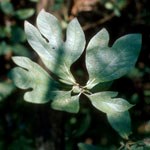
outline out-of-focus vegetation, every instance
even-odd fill
[[[0,149],[3,150],[7,149],[10,150],[33,150],[64,150],[74,150],[78,149],[82,150],[107,149],[116,149],[120,147],[125,150],[129,147],[133,149],[146,149],[150,144],[150,49],[150,19],[149,0],[143,0],[139,1],[131,0],[19,0],[0,0],[0,57],[0,109]],[[24,102],[22,98],[24,92],[15,88],[8,76],[9,71],[14,65],[11,60],[11,57],[19,55],[27,56],[35,60],[42,65],[37,56],[31,49],[27,43],[24,31],[24,20],[26,19],[34,23],[36,15],[42,8],[44,8],[54,14],[60,19],[64,32],[67,24],[74,17],[78,18],[86,34],[87,42],[99,30],[104,27],[108,30],[111,36],[110,45],[120,36],[130,33],[141,33],[143,38],[142,48],[141,53],[135,68],[129,74],[113,83],[110,89],[114,91],[119,91],[121,97],[128,99],[131,103],[136,105],[130,111],[132,122],[133,133],[127,142],[122,140],[110,126],[107,121],[104,114],[94,109],[88,101],[84,101],[85,96],[81,102],[80,114],[67,114],[62,112],[51,110],[49,104],[37,105]],[[83,67],[82,59],[80,59],[77,65]],[[77,66],[75,65],[71,68],[76,71]],[[80,78],[80,71],[77,72]]]

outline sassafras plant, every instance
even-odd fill
[[[39,65],[28,58],[24,57],[19,57],[17,56],[12,58],[13,60],[19,67],[14,68],[10,73],[10,77],[14,82],[16,86],[22,89],[31,89],[25,93],[24,96],[25,101],[36,103],[45,103],[51,101],[51,106],[53,109],[75,113],[79,112],[79,103],[80,95],[83,94],[88,97],[94,107],[103,112],[106,113],[108,120],[111,125],[122,137],[127,139],[129,134],[131,133],[130,117],[128,111],[133,105],[122,98],[115,98],[118,93],[111,91],[102,91],[94,93],[91,90],[97,85],[112,81],[119,78],[129,72],[134,66],[137,60],[141,47],[141,34],[128,34],[116,40],[112,46],[108,46],[109,40],[109,35],[106,29],[103,29],[96,34],[90,41],[86,48],[85,62],[89,76],[88,82],[83,86],[75,80],[74,76],[70,70],[71,65],[80,57],[85,49],[85,36],[81,27],[77,19],[74,19],[68,24],[65,43],[62,39],[62,30],[58,20],[52,15],[42,10],[37,17],[37,28],[30,24],[29,22],[25,21],[25,31],[28,42],[33,49],[39,56],[47,69],[57,76],[57,79],[50,75]],[[69,88],[62,89],[61,84]]]

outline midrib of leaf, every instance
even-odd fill
[[[64,64],[60,66],[62,75],[62,77],[60,80],[61,81],[70,85],[71,83],[71,85],[76,83],[74,78],[72,74],[66,65],[66,63],[64,63]],[[64,78],[63,78],[64,75],[66,77]],[[67,81],[67,79],[68,79],[68,80]]]

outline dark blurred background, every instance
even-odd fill
[[[119,91],[120,96],[125,98],[131,103],[136,105],[130,110],[133,133],[130,137],[131,141],[142,141],[150,145],[150,61],[150,1],[146,0],[19,0],[0,0],[0,150],[77,150],[77,144],[80,143],[92,144],[107,150],[114,150],[118,148],[122,140],[116,132],[111,127],[107,122],[106,115],[92,107],[89,101],[83,102],[81,99],[81,106],[79,114],[71,114],[52,110],[49,103],[40,105],[28,103],[23,100],[23,91],[15,87],[8,77],[9,71],[15,66],[10,58],[13,56],[26,56],[40,64],[40,61],[37,55],[33,52],[32,48],[28,45],[24,31],[24,20],[27,20],[33,24],[35,24],[37,15],[42,8],[56,16],[60,20],[65,36],[65,32],[68,22],[75,17],[77,17],[85,33],[87,42],[88,42],[90,38],[100,30],[105,27],[110,34],[110,46],[118,37],[131,33],[142,33],[142,49],[135,68],[127,75],[115,81],[110,88],[114,91]],[[76,72],[76,67],[80,65],[83,66],[84,62],[80,60],[77,66],[72,67]]]

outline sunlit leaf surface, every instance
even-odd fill
[[[79,95],[71,96],[71,91],[56,91],[55,96],[53,96],[53,100],[51,104],[51,107],[54,109],[58,110],[65,111],[73,113],[77,113],[79,110]]]
[[[94,36],[89,43],[87,47],[86,59],[86,63],[90,78],[91,82],[93,79],[96,86],[99,82],[104,82],[113,80],[121,77],[129,72],[134,66],[137,60],[140,51],[141,45],[141,35],[139,34],[129,34],[122,37],[115,41],[115,43],[110,48],[108,45],[109,39],[108,32],[104,29],[103,29]]]
[[[43,103],[48,102],[51,98],[52,100],[52,92],[56,87],[56,82],[49,76],[47,72],[42,69],[39,65],[33,62],[29,59],[25,57],[13,57],[13,61],[18,65],[20,66],[13,69],[10,73],[10,78],[12,78],[16,86],[22,89],[26,89],[30,90],[26,92],[24,96],[24,99],[29,102],[36,103]]]
[[[119,112],[123,112],[127,110],[133,106],[134,105],[132,105],[125,100],[121,98],[112,98],[116,96],[117,96],[117,92],[111,92],[107,91],[109,92],[101,92],[89,95],[87,95],[90,99],[91,102],[93,106],[97,108],[99,110],[105,113],[112,113]]]
[[[51,71],[60,77],[62,82],[69,84],[75,83],[75,80],[72,75],[70,71],[70,66],[79,58],[83,51],[85,46],[85,39],[84,34],[77,20],[78,19],[73,19],[69,24],[67,30],[67,35],[65,44],[61,39],[62,37],[61,29],[58,20],[53,16],[43,10],[39,13],[39,14],[37,18],[37,23],[38,29],[26,21],[25,24],[25,30],[27,37],[27,39],[32,48],[36,51],[41,58],[43,62],[50,71]],[[42,37],[44,36],[45,38]]]

